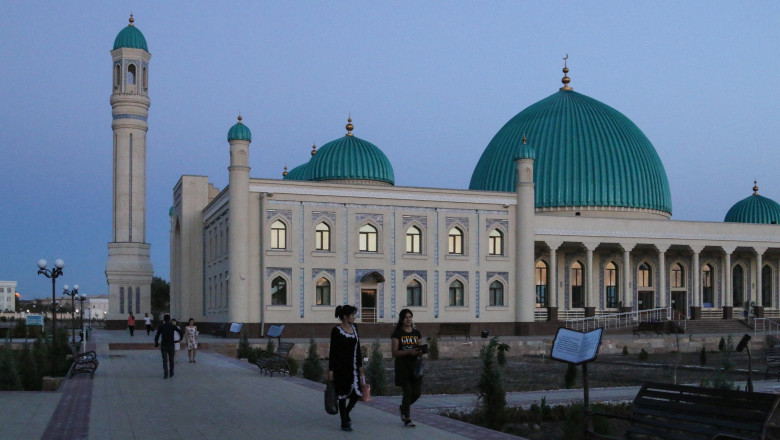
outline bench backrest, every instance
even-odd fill
[[[281,356],[283,357],[287,357],[292,349],[294,345],[294,343],[290,342],[283,342],[285,343],[280,343],[277,349],[276,354]]]
[[[654,383],[646,383],[641,388],[634,401],[632,413],[632,424],[627,431],[627,438],[649,438],[691,440],[696,439],[711,439],[718,434],[732,434],[748,438],[765,439],[767,425],[780,400],[780,396],[764,393],[755,393],[690,386]]]

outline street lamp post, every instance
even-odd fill
[[[84,308],[83,304],[87,299],[86,295],[81,294],[83,295],[79,295],[77,299],[80,303],[80,310],[79,308],[80,316],[81,341],[83,342],[84,341],[85,333],[85,329],[83,319]]]
[[[54,338],[56,331],[56,312],[54,308],[56,303],[56,278],[63,275],[64,261],[60,259],[55,260],[55,264],[53,268],[49,269],[46,268],[47,262],[44,258],[38,261],[38,275],[44,274],[43,275],[52,280],[52,357],[52,369],[51,374],[55,374],[56,362],[56,356],[54,348]]]
[[[78,285],[74,285],[73,289],[69,290],[67,285],[64,286],[63,294],[66,296],[70,296],[72,301],[71,313],[72,323],[72,344],[75,345],[75,300],[78,295]]]

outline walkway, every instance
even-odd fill
[[[125,331],[95,331],[91,344],[96,345],[101,365],[92,380],[84,375],[68,380],[59,392],[0,392],[0,439],[173,439],[192,440],[222,438],[229,439],[293,439],[310,438],[343,440],[347,437],[397,440],[402,434],[405,439],[519,439],[433,414],[424,410],[473,407],[475,395],[425,395],[413,406],[413,416],[418,427],[414,429],[404,428],[397,414],[400,396],[376,397],[369,404],[359,403],[353,413],[354,433],[340,432],[338,416],[327,415],[322,407],[323,385],[295,377],[263,376],[255,366],[208,350],[200,351],[195,364],[186,362],[186,352],[182,352],[173,378],[163,379],[159,350],[153,349],[153,337],[137,331],[132,339]],[[509,405],[529,405],[545,398],[548,403],[582,402],[582,390],[555,390],[549,391],[507,393]],[[609,400],[631,400],[637,391],[636,387],[591,389],[591,402]],[[780,382],[759,380],[755,382],[756,391],[780,392]],[[109,343],[147,343],[149,349],[109,350]],[[218,344],[225,341],[208,339],[207,343]]]

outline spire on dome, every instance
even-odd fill
[[[753,195],[758,195],[758,191],[759,189],[757,185],[757,181],[755,180],[754,179]]]
[[[312,155],[313,157],[316,153],[316,144],[315,142],[312,146],[311,156]]]
[[[353,134],[351,133],[354,128],[354,127],[352,123],[351,114],[348,118],[348,123],[345,128],[347,129],[347,136],[353,136]]]
[[[284,167],[284,170],[282,174],[284,176],[282,177],[286,177],[288,173],[286,164]]]
[[[565,63],[563,70],[564,76],[561,80],[564,86],[559,89],[560,90],[565,90],[569,91],[574,89],[573,88],[569,86],[570,80],[570,79],[567,75],[569,71],[567,64],[568,54],[566,54],[566,55],[563,59]]]
[[[130,26],[134,26],[134,20],[132,12],[131,12],[129,20],[129,24]]]

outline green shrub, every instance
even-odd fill
[[[366,372],[368,382],[370,385],[372,395],[386,395],[387,393],[388,383],[386,375],[383,354],[380,349],[380,345],[377,341],[371,344],[371,352]]]
[[[20,353],[19,363],[21,367],[21,379],[23,387],[26,391],[41,390],[42,388],[42,376],[36,356],[34,346],[32,349],[26,341]]]
[[[492,339],[496,342],[497,356],[497,360],[499,365],[503,367],[506,363],[506,352],[510,350],[509,344],[501,343],[497,336]]]
[[[624,356],[628,356],[629,353],[628,350],[627,346],[624,346],[622,350],[622,355]]]
[[[247,358],[250,349],[251,349],[248,337],[246,333],[242,332],[240,341],[238,347],[237,354],[237,358],[240,359]]]
[[[707,354],[705,346],[702,346],[700,352],[700,364],[702,365],[706,365],[707,361]]]
[[[267,347],[265,351],[266,352],[270,355],[270,354],[275,352],[276,347],[273,341],[269,339],[269,342],[267,343]]]
[[[723,352],[726,346],[726,342],[724,338],[725,337],[721,337],[718,346],[719,351]]]
[[[639,352],[638,359],[641,361],[646,361],[649,359],[649,355],[645,349],[641,349],[640,354]]]
[[[479,391],[478,396],[478,404],[477,409],[486,426],[495,429],[500,428],[504,423],[506,419],[506,394],[503,383],[502,370],[496,366],[495,358],[497,349],[498,341],[494,338],[489,344],[481,349],[480,354],[480,358],[482,362],[482,372],[478,386]]]
[[[11,349],[4,345],[0,350],[0,391],[14,391],[23,390],[22,382],[19,373],[16,357]]]
[[[428,358],[430,360],[439,360],[439,356],[438,335],[434,335],[434,336],[426,338],[429,345],[429,349]]]
[[[289,368],[290,376],[297,376],[300,367],[299,366],[299,361],[292,357],[287,357],[287,361]]]
[[[542,398],[540,407],[541,405],[542,418],[543,420],[547,420],[551,419],[552,415],[552,406],[548,405],[546,400],[546,396]]]
[[[303,366],[303,377],[309,380],[320,382],[323,377],[323,367],[320,360],[315,340],[311,337],[310,341],[307,356],[304,361]]]
[[[573,363],[568,363],[566,372],[564,378],[564,386],[567,390],[573,388],[576,382],[577,374],[577,368]]]
[[[26,322],[22,320],[18,320],[12,330],[14,339],[15,338],[22,338],[26,337],[27,328],[26,323]]]
[[[255,364],[259,358],[263,355],[263,351],[259,348],[249,348],[249,349],[246,356],[248,362],[252,364]]]

